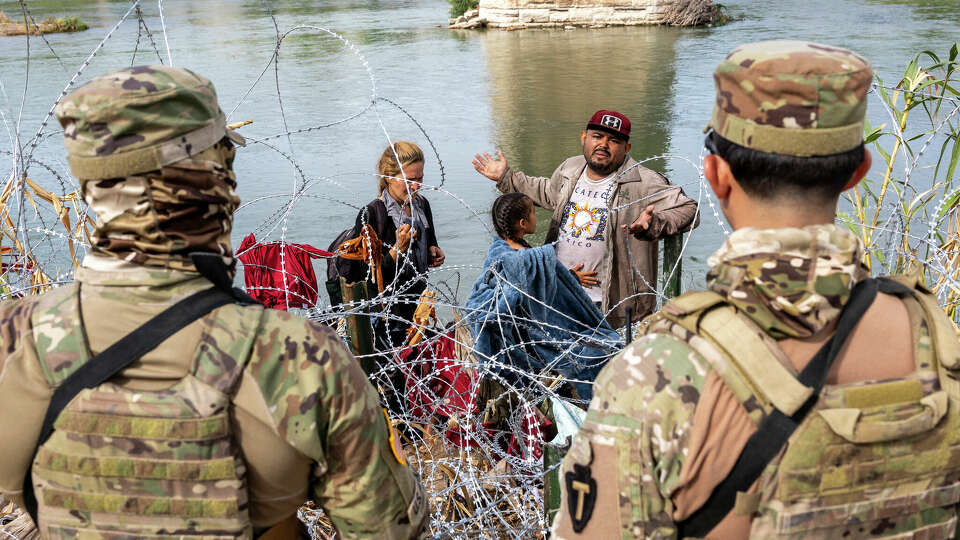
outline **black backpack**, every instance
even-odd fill
[[[327,278],[325,285],[330,298],[331,306],[339,305],[343,302],[339,276],[349,275],[349,261],[337,256],[326,259],[327,267]],[[355,237],[354,228],[352,227],[342,231],[327,248],[328,251],[335,253],[338,246],[347,241]]]
[[[340,285],[340,277],[355,274],[355,265],[360,261],[351,261],[338,256],[327,259],[327,279],[325,284],[332,306],[341,305],[343,301]],[[372,217],[368,212],[367,222],[375,227],[379,226],[388,218],[385,204],[380,199],[376,199],[364,208],[368,211],[372,209]],[[338,246],[344,242],[357,237],[359,233],[354,226],[340,232],[326,250],[335,253]]]

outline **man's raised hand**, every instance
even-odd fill
[[[497,159],[492,158],[488,153],[479,154],[475,154],[474,159],[472,163],[476,171],[493,181],[499,181],[507,167],[507,161],[502,152],[498,148],[497,153]]]

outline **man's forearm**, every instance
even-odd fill
[[[553,210],[555,203],[555,195],[549,187],[552,178],[527,176],[523,172],[514,170],[508,167],[497,183],[497,189],[503,193],[519,192],[529,196],[537,206]]]

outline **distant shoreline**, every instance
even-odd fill
[[[61,17],[59,18],[49,17],[37,23],[31,23],[28,27],[25,23],[15,21],[9,18],[4,12],[0,11],[0,36],[18,36],[27,34],[29,29],[29,35],[38,35],[52,33],[57,33],[80,32],[88,29],[87,25],[75,17]]]

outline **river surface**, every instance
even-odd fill
[[[145,3],[141,9],[156,50],[133,14],[119,27],[78,78],[79,83],[118,67],[162,61],[193,70],[213,80],[230,121],[254,120],[240,132],[255,142],[239,152],[235,165],[244,206],[237,213],[233,234],[234,246],[251,231],[261,240],[283,239],[324,247],[354,220],[358,208],[376,196],[375,162],[390,139],[418,141],[429,154],[424,180],[447,263],[435,276],[464,300],[492,239],[488,212],[496,193],[493,183],[477,174],[469,163],[474,152],[503,150],[511,166],[532,174],[548,176],[563,159],[580,152],[578,136],[591,112],[602,107],[622,111],[633,121],[632,156],[663,172],[702,204],[703,223],[690,239],[684,256],[684,287],[702,285],[706,258],[720,243],[724,231],[700,183],[698,168],[704,128],[713,103],[712,69],[733,47],[742,42],[783,38],[813,40],[851,48],[868,58],[886,81],[897,81],[910,57],[927,48],[944,55],[960,37],[960,4],[954,0],[890,0],[724,1],[736,21],[718,28],[683,29],[660,27],[512,31],[452,31],[445,28],[448,5],[445,0],[203,1],[162,1],[163,22],[156,2]],[[27,3],[35,17],[74,15],[91,27],[80,34],[55,34],[29,40],[29,63],[25,38],[0,38],[0,104],[6,129],[0,130],[0,151],[12,151],[17,130],[23,143],[30,140],[66,83],[132,4],[125,1],[39,0]],[[74,190],[55,121],[50,121],[33,156],[59,173],[63,182],[35,163],[29,176],[57,193]],[[58,264],[65,245],[53,236],[41,242]],[[874,124],[888,122],[874,95],[868,113]],[[276,71],[271,63],[279,29],[284,34]],[[20,12],[17,2],[3,1],[0,8],[13,16]],[[12,169],[10,154],[0,154],[3,175]],[[370,106],[372,96],[387,99]],[[319,128],[286,136],[285,132]]]

